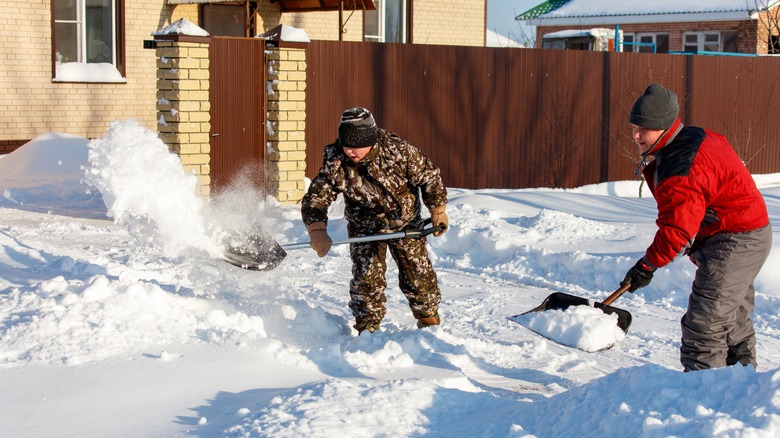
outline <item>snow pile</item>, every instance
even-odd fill
[[[582,387],[574,388],[560,395],[538,403],[531,421],[525,423],[524,428],[537,436],[582,436],[584,430],[587,436],[618,436],[739,437],[775,437],[780,429],[780,411],[775,400],[780,394],[780,371],[757,373],[751,368],[735,367],[683,374],[651,364],[641,366],[622,369]],[[576,417],[580,423],[552,420]]]
[[[569,306],[566,310],[552,309],[524,314],[513,317],[514,321],[540,334],[561,344],[581,349],[590,352],[600,351],[610,348],[625,337],[625,333],[618,325],[618,316],[614,314],[608,314],[597,308],[584,305]]]
[[[179,344],[192,342],[194,336],[204,342],[239,344],[266,337],[261,318],[231,311],[230,314],[199,299],[168,293],[152,282],[142,280],[123,272],[115,281],[103,275],[94,275],[85,280],[66,280],[62,275],[40,282],[27,289],[15,289],[3,295],[3,304],[15,303],[13,310],[5,324],[0,342],[0,365],[18,365],[26,363],[62,363],[71,365],[103,360],[124,352],[142,349],[149,345]],[[73,260],[60,260],[56,263],[63,269],[77,266]],[[40,333],[48,333],[41,339]]]
[[[739,367],[682,374],[679,362],[680,318],[686,307],[694,266],[683,258],[658,271],[649,287],[621,297],[616,306],[633,314],[631,329],[623,335],[590,325],[609,316],[585,305],[563,312],[542,312],[534,326],[543,336],[506,318],[536,307],[553,292],[564,292],[593,301],[604,301],[652,240],[656,211],[653,199],[639,196],[639,182],[615,182],[567,190],[450,190],[450,231],[427,241],[443,293],[441,326],[419,330],[399,289],[396,265],[388,262],[387,315],[379,332],[357,337],[348,305],[351,268],[347,246],[337,246],[322,260],[309,249],[291,250],[276,270],[254,273],[227,264],[214,255],[221,233],[259,224],[282,243],[306,240],[298,205],[281,205],[253,191],[228,190],[206,202],[195,195],[193,179],[155,135],[130,122],[116,122],[103,137],[92,142],[55,135],[37,139],[0,160],[0,271],[0,436],[421,436],[545,437],[550,436],[607,437],[640,436],[777,436],[780,429],[780,275],[775,268],[780,257],[780,174],[756,176],[772,217],[776,237],[770,258],[758,277],[755,320],[759,369]],[[592,329],[595,336],[578,347],[599,350],[597,342],[615,338],[612,348],[590,352],[561,345],[558,335],[581,339]],[[346,237],[342,200],[330,212],[329,231],[335,240]]]
[[[304,29],[291,26],[284,24],[279,25],[259,36],[268,40],[291,42],[299,42],[306,43],[310,42],[308,35]]]
[[[81,167],[86,161],[88,140],[81,137],[65,134],[50,133],[42,135],[23,145],[0,161],[0,188],[6,189],[10,188],[29,187],[46,184],[60,183],[67,180],[81,180],[83,173]]]
[[[176,21],[152,33],[153,36],[178,35],[199,36],[203,37],[210,36],[208,32],[185,18],[181,18]]]
[[[95,217],[104,215],[94,213],[101,210],[103,204],[100,193],[83,182],[83,171],[82,166],[86,163],[88,151],[87,146],[88,140],[81,137],[52,133],[42,135],[20,147],[11,154],[0,160],[0,207],[20,207],[39,212],[50,212],[58,214],[72,214],[84,217]]]

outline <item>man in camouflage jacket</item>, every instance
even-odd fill
[[[302,219],[308,230],[312,248],[323,258],[333,244],[327,232],[327,211],[339,194],[343,195],[349,236],[354,237],[397,232],[421,224],[421,199],[430,212],[433,225],[449,225],[446,213],[447,193],[438,169],[422,152],[393,133],[378,128],[371,113],[364,108],[352,108],[343,112],[337,141],[326,147],[322,166],[302,201]],[[407,238],[370,242],[350,243],[350,254],[353,264],[349,306],[356,320],[354,327],[359,333],[365,330],[372,332],[378,328],[385,315],[386,253],[388,248],[399,269],[399,285],[407,300],[420,328],[440,323],[438,308],[441,298],[437,277],[427,253],[426,238]],[[433,234],[441,235],[442,231]]]

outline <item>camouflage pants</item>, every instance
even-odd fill
[[[738,364],[756,366],[755,333],[750,316],[755,308],[755,291],[753,283],[768,256],[772,243],[771,225],[760,229],[745,233],[731,234],[718,234],[708,238],[701,248],[690,254],[691,260],[697,265],[697,269],[687,311],[681,320],[682,333],[681,362],[685,370],[700,370]]]
[[[386,255],[388,248],[399,269],[399,287],[406,297],[413,314],[418,319],[436,315],[441,299],[441,295],[436,274],[428,257],[425,238],[392,239],[391,240],[350,244],[350,253],[353,265],[352,270],[353,278],[350,284],[350,298],[349,306],[359,325],[367,323],[380,323],[384,317],[386,312],[384,304],[387,300],[385,294],[387,282],[385,277],[387,268]]]

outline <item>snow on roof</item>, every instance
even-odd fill
[[[549,12],[544,16],[553,17],[576,17],[622,15],[650,15],[684,13],[738,12],[748,12],[757,10],[756,5],[763,10],[762,3],[767,3],[766,0],[753,1],[749,0],[657,0],[650,2],[643,0],[571,0],[557,9]]]
[[[644,21],[668,21],[660,16],[676,16],[675,21],[697,21],[727,19],[748,19],[757,10],[764,10],[778,5],[778,0],[656,0],[652,2],[645,0],[570,0],[559,7],[540,15],[528,16],[529,12],[519,15],[517,19],[528,19],[537,18],[544,21],[559,19],[563,20],[570,19],[581,20],[585,18],[602,17],[634,17],[641,16],[645,17]]]

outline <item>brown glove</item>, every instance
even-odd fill
[[[310,245],[315,251],[319,257],[325,257],[332,246],[332,240],[328,234],[326,223],[322,222],[313,222],[307,228],[310,239]]]
[[[445,232],[449,225],[448,217],[446,213],[446,204],[439,206],[434,208],[430,210],[431,216],[431,222],[433,226],[444,225],[444,230],[434,232],[433,235],[439,237]]]

